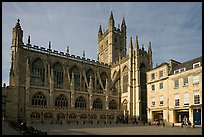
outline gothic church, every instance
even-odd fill
[[[147,99],[146,76],[146,72],[152,69],[152,55],[151,42],[149,42],[148,51],[145,51],[143,45],[141,49],[136,35],[136,42],[132,42],[132,37],[130,37],[128,46],[126,46],[127,37],[126,36],[126,24],[123,16],[121,26],[115,27],[113,14],[111,10],[107,31],[103,32],[100,24],[98,35],[98,61],[93,60],[86,58],[69,54],[69,48],[66,53],[52,50],[51,46],[51,42],[49,42],[48,48],[38,46],[31,44],[30,35],[26,44],[23,43],[23,31],[20,24],[20,20],[18,20],[16,25],[13,29],[12,36],[11,57],[11,61],[9,85],[7,89],[8,92],[6,106],[6,117],[9,119],[26,121],[27,123],[56,122],[70,123],[79,122],[89,122],[100,123],[115,122],[122,117],[130,120],[134,117],[140,117],[142,121],[147,122]]]

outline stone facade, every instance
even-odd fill
[[[11,56],[11,61],[9,85],[7,89],[6,116],[9,119],[22,120],[28,123],[39,122],[61,122],[65,123],[76,122],[116,122],[121,117],[127,117],[130,119],[135,116],[140,116],[143,121],[147,121],[147,112],[146,114],[147,100],[146,96],[147,94],[145,83],[146,83],[146,72],[152,68],[152,56],[151,43],[149,43],[148,52],[143,49],[145,47],[139,48],[138,37],[136,37],[136,43],[133,48],[132,39],[131,37],[128,52],[126,54],[126,27],[124,17],[123,19],[121,28],[116,29],[114,25],[114,19],[111,11],[108,30],[103,34],[100,26],[98,34],[98,61],[93,60],[83,57],[68,54],[70,53],[68,48],[66,53],[52,50],[51,46],[51,42],[49,42],[48,48],[41,47],[31,44],[30,35],[26,44],[23,43],[23,31],[20,25],[20,19],[13,29],[12,37]],[[103,44],[107,41],[106,46]]]
[[[183,63],[178,62],[170,59],[169,63],[163,63],[155,68],[148,72],[147,73],[147,81],[148,103],[148,120],[153,122],[158,115],[162,116],[163,120],[168,123],[173,123],[180,124],[183,122],[183,118],[186,116],[188,120],[196,125],[202,125],[202,68],[202,57],[203,56],[196,58]],[[163,74],[161,78],[160,76],[161,70]],[[163,83],[163,86],[161,87],[160,83]]]

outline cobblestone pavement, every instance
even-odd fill
[[[53,125],[47,124],[43,124],[45,125],[39,124],[32,124],[33,127],[48,133],[46,134],[51,135],[202,135],[202,128],[200,127],[194,128],[190,128],[184,127],[186,128],[167,126],[154,126],[142,125],[124,124],[94,124],[92,125],[88,124],[82,125],[84,124],[75,125],[77,124],[69,124],[71,125],[65,124],[61,124],[63,125],[57,124],[51,124]]]
[[[9,126],[7,122],[2,120],[2,135],[22,135],[20,133],[11,127]]]

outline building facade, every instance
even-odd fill
[[[148,106],[148,121],[154,121],[157,116],[162,117],[165,122],[172,123],[176,123],[181,124],[186,116],[188,120],[196,125],[202,125],[202,67],[202,56],[182,63],[172,60],[167,63],[166,62],[156,67],[147,73],[147,78]],[[162,77],[159,76],[164,76]]]
[[[83,57],[72,55],[70,55],[68,47],[66,53],[57,51],[52,49],[50,41],[48,47],[48,48],[38,46],[31,44],[30,35],[26,44],[23,41],[23,32],[19,19],[13,30],[12,35],[11,58],[11,62],[9,82],[9,86],[3,89],[7,89],[6,114],[6,118],[14,120],[22,120],[28,123],[39,122],[61,122],[65,123],[76,122],[90,122],[90,121],[98,123],[103,122],[116,122],[120,117],[130,119],[136,116],[141,117],[143,121],[147,121],[147,96],[146,84],[146,72],[152,68],[152,56],[151,43],[149,42],[148,52],[143,49],[145,47],[139,48],[138,37],[136,37],[136,43],[133,47],[132,38],[130,38],[130,42],[128,52],[126,52],[126,27],[125,20],[123,17],[121,28],[115,28],[113,14],[111,11],[108,28],[106,32],[102,32],[101,26],[99,27],[98,38],[98,61],[93,60]]]

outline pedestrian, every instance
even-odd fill
[[[160,118],[157,118],[157,124],[159,127],[160,123]]]

